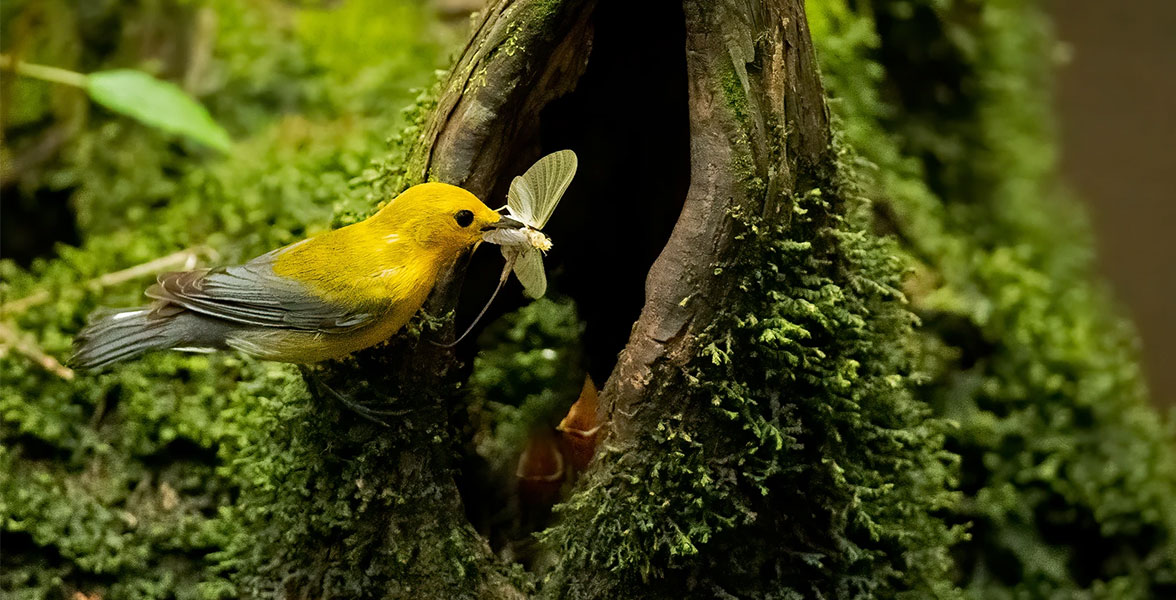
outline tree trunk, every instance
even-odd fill
[[[873,348],[881,336],[908,335],[910,320],[897,301],[894,266],[863,261],[862,225],[847,218],[854,199],[831,143],[829,121],[801,0],[653,2],[624,11],[586,1],[496,1],[487,8],[413,144],[402,184],[436,179],[464,186],[484,198],[493,198],[539,153],[571,142],[591,175],[609,182],[613,197],[569,198],[549,229],[556,240],[576,220],[610,213],[614,236],[606,225],[591,239],[569,235],[582,262],[569,261],[563,279],[586,315],[588,331],[623,328],[631,334],[604,388],[598,418],[607,425],[602,451],[547,537],[553,552],[543,596],[597,598],[739,595],[786,588],[805,595],[852,589],[864,593],[913,585],[921,569],[938,576],[947,535],[927,515],[938,499],[943,466],[932,458],[937,438],[894,374],[908,359],[902,351]],[[461,373],[451,353],[421,340],[452,335],[452,324],[426,320],[391,344],[330,368],[324,378],[331,387],[368,404],[408,412],[386,430],[325,406],[300,418],[289,451],[304,456],[308,472],[296,480],[312,494],[275,510],[284,526],[267,525],[272,564],[245,579],[256,591],[276,585],[293,597],[523,597],[529,586],[495,558],[465,517],[454,478],[453,421],[463,400],[455,393]],[[655,80],[681,81],[685,94],[670,85],[687,118],[666,125],[666,135],[689,142],[688,171],[676,166],[673,149],[653,147],[660,159],[621,171],[585,149],[643,142],[578,123],[579,113],[627,91],[593,81],[626,81],[617,41],[634,56],[661,57],[662,64],[638,67]],[[429,315],[445,315],[455,309],[465,264],[459,263],[426,305]],[[684,189],[684,200],[671,194],[624,197],[631,178],[648,178]],[[626,278],[644,280],[644,304],[635,323],[592,304],[639,301],[642,288],[622,285]],[[617,281],[616,298],[577,295],[577,280]],[[656,259],[650,267],[606,259],[627,245]],[[872,530],[896,523],[904,510],[923,529],[904,535]],[[615,35],[621,19],[650,24],[632,36]],[[885,476],[927,481],[888,493]],[[315,513],[325,506],[348,507],[340,516],[317,522]],[[902,567],[921,554],[934,558],[924,567]],[[635,105],[628,110],[673,111],[674,107]],[[808,514],[800,528],[789,525],[797,510]],[[669,241],[640,233],[658,230],[658,219]],[[649,206],[619,211],[608,202]],[[614,32],[594,41],[594,27]],[[591,352],[615,356],[616,347]]]
[[[453,354],[422,340],[452,336],[452,320],[422,319],[392,343],[327,370],[329,385],[365,402],[407,413],[385,430],[324,404],[278,439],[295,459],[285,491],[309,490],[309,497],[281,498],[253,524],[262,540],[242,581],[255,591],[278,587],[294,597],[597,598],[954,596],[963,585],[983,595],[1009,589],[1160,590],[1171,572],[1172,511],[1155,509],[1176,482],[1163,431],[1146,422],[1137,375],[1126,366],[1108,381],[1088,356],[1121,357],[1122,337],[1084,353],[1082,340],[1098,337],[1080,316],[1100,311],[1078,268],[1052,249],[1066,246],[1036,220],[1049,213],[1028,190],[1046,188],[1045,135],[1034,134],[1041,121],[1006,82],[1033,82],[1032,35],[1001,27],[1016,11],[992,4],[838,3],[820,6],[825,63],[848,129],[835,142],[801,0],[653,1],[633,5],[573,0],[502,0],[488,6],[430,113],[414,134],[398,187],[430,179],[459,184],[486,199],[501,198],[511,178],[543,153],[570,146],[581,155],[581,175],[548,229],[560,248],[554,285],[575,300],[586,325],[583,343],[596,377],[605,382],[595,420],[605,428],[594,460],[539,535],[543,548],[526,573],[495,552],[476,513],[488,502],[471,483],[460,383],[467,373]],[[1027,281],[1055,281],[1077,285],[1077,306],[1019,302]],[[462,261],[426,305],[434,318],[462,311],[457,298],[467,271]],[[480,297],[497,265],[483,257],[470,270],[466,296]],[[1105,463],[1134,476],[1120,480],[1087,477]],[[960,456],[944,449],[946,436],[963,459],[963,504],[953,490]],[[1091,423],[1087,434],[1032,425],[1041,422]],[[1057,467],[1064,464],[1086,492],[1076,493]],[[931,414],[929,406],[963,423],[955,430]],[[1036,560],[1059,545],[1072,559]],[[898,235],[900,246],[874,233],[877,227]],[[919,266],[908,279],[901,254]],[[970,522],[978,543],[961,544]]]

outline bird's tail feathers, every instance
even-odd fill
[[[152,314],[152,309],[148,307],[121,309],[103,309],[91,315],[90,322],[75,338],[75,353],[69,363],[78,369],[97,369],[116,362],[136,357],[150,350],[167,348],[180,344],[182,340],[171,319]]]

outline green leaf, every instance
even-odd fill
[[[88,76],[88,92],[94,101],[112,110],[131,117],[145,124],[173,133],[185,136],[223,152],[228,152],[232,143],[227,132],[215,122],[204,107],[175,84],[158,79],[142,71],[127,69],[94,72]]]

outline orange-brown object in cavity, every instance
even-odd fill
[[[532,434],[528,440],[527,445],[520,456],[516,472],[517,483],[520,501],[524,504],[534,506],[553,505],[558,499],[560,490],[566,475],[565,461],[554,434],[549,428]]]
[[[590,377],[586,375],[580,396],[557,427],[561,434],[561,440],[567,457],[576,470],[583,471],[593,458],[601,427],[597,415],[598,402],[596,386]]]

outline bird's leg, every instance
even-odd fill
[[[312,382],[318,391],[331,397],[356,414],[376,424],[386,427],[392,427],[379,417],[402,416],[411,412],[411,409],[403,410],[382,410],[374,409],[362,403],[355,401],[348,396],[334,389],[314,370],[304,365],[300,365],[300,370],[306,380]]]

